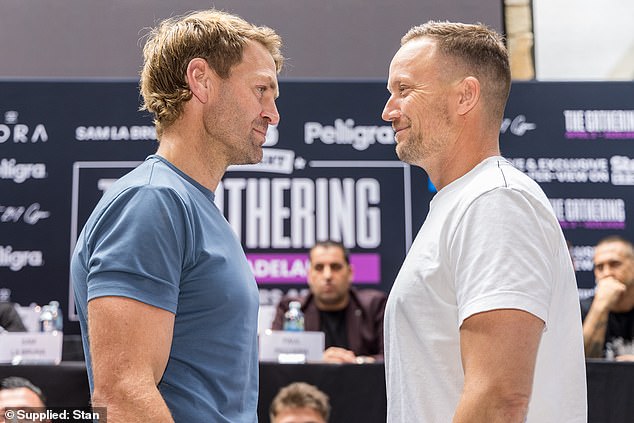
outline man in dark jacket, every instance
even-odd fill
[[[9,302],[0,302],[0,327],[7,331],[12,332],[25,332],[26,329],[16,309],[14,304]]]
[[[334,363],[358,363],[383,361],[383,317],[387,297],[384,292],[372,289],[357,289],[351,286],[354,270],[349,261],[349,255],[346,249],[340,242],[324,241],[316,244],[310,251],[310,268],[308,272],[308,282],[310,294],[300,299],[305,320],[305,330],[310,331],[321,331],[325,333],[325,344],[324,361]],[[271,329],[282,330],[284,314],[289,309],[289,302],[297,299],[286,295],[278,305],[276,315]]]

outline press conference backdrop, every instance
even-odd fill
[[[304,289],[307,264],[306,250],[317,240],[328,238],[341,240],[351,251],[356,270],[355,283],[388,291],[436,192],[423,170],[401,163],[395,155],[393,131],[380,117],[387,95],[384,82],[282,82],[278,105],[282,118],[280,124],[268,131],[263,160],[259,165],[230,167],[216,193],[216,201],[241,241],[260,287],[262,304],[273,303],[288,289]],[[69,260],[76,239],[88,216],[108,186],[156,150],[155,132],[149,114],[138,111],[140,103],[137,82],[90,82],[0,81],[0,286],[12,289],[12,300],[25,305],[59,299],[67,313],[66,332],[78,332],[69,280]],[[634,204],[634,83],[518,83],[514,83],[500,133],[502,154],[543,187],[572,246],[571,251],[582,294],[593,288],[592,265],[593,245],[604,236],[617,233],[633,238],[630,226]]]

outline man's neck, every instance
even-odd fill
[[[469,159],[454,157],[446,157],[439,161],[436,167],[428,171],[429,176],[437,190],[440,190],[468,173],[484,160],[490,157],[500,156],[499,148],[490,148],[492,149],[483,150],[473,155]]]
[[[217,154],[213,154],[210,150],[210,146],[199,136],[192,135],[191,138],[186,135],[182,135],[177,130],[173,129],[166,132],[162,137],[156,154],[164,158],[193,179],[211,191],[215,191],[220,181],[226,170],[227,166]]]
[[[439,190],[465,175],[480,163],[487,158],[500,155],[499,142],[499,129],[495,131],[474,119],[466,122],[455,136],[454,142],[449,142],[442,154],[432,158],[424,167],[435,187]]]

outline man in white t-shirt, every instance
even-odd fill
[[[401,160],[423,168],[439,191],[431,201],[429,213],[407,256],[390,293],[385,316],[385,354],[389,423],[484,422],[574,423],[587,421],[585,366],[579,304],[574,273],[564,238],[549,202],[537,184],[500,157],[498,136],[511,79],[507,52],[500,36],[485,26],[443,22],[430,22],[412,29],[401,39],[401,47],[390,63],[388,89],[391,94],[382,115],[393,126],[397,143],[396,152]]]

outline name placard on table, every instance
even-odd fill
[[[301,332],[287,331],[277,331],[267,330],[259,336],[259,349],[260,361],[267,361],[283,363],[296,363],[321,362],[323,355],[325,343],[325,336],[323,332],[305,331]]]
[[[0,334],[0,363],[21,364],[60,364],[62,356],[63,332],[53,331],[55,332],[8,332]]]

